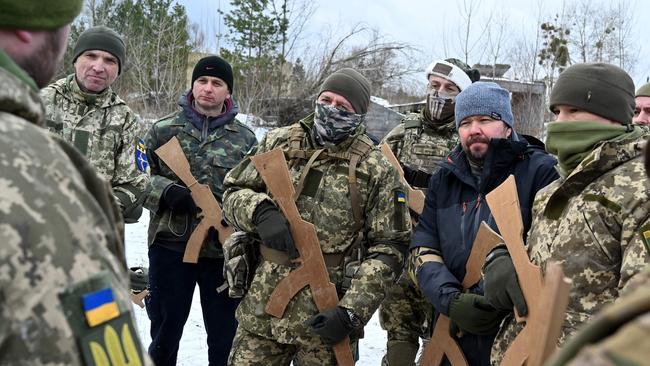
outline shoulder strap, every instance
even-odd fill
[[[362,227],[361,216],[362,218],[361,207],[361,199],[357,184],[356,169],[359,162],[374,146],[371,140],[367,136],[363,135],[357,138],[350,147],[350,155],[348,177],[349,190],[355,223],[355,231],[359,232]]]

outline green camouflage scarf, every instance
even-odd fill
[[[547,129],[546,150],[557,157],[558,161],[558,170],[561,176],[565,179],[570,174],[597,145],[605,141],[614,141],[641,136],[642,132],[638,129],[630,130],[627,126],[618,124],[608,124],[600,122],[590,121],[571,121],[567,122],[548,122]]]

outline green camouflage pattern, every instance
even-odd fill
[[[331,348],[322,343],[319,339],[310,344],[300,347],[296,345],[286,344],[280,344],[271,339],[266,338],[247,331],[242,327],[238,327],[228,361],[228,365],[246,366],[257,366],[265,364],[272,365],[290,365],[293,360],[293,365],[308,366],[337,366],[337,364],[334,353]]]
[[[555,354],[551,361],[547,362],[547,366],[574,365],[600,365],[609,366],[646,365],[648,361],[648,351],[650,347],[650,265],[646,270],[630,279],[627,286],[628,294],[622,297],[615,303],[607,307],[593,318]]]
[[[345,295],[341,298],[338,305],[353,311],[365,325],[383,300],[386,289],[395,279],[396,266],[403,264],[403,254],[407,247],[411,227],[404,192],[405,188],[400,182],[396,171],[365,135],[365,128],[362,124],[348,139],[325,151],[329,154],[346,152],[356,143],[362,143],[372,147],[358,164],[356,171],[362,217],[362,224],[367,252]],[[348,161],[343,159],[324,159],[315,161],[305,181],[304,189],[295,202],[303,219],[315,225],[322,252],[328,254],[345,253],[353,244],[357,238],[348,187]],[[318,341],[318,337],[310,332],[303,323],[318,312],[308,288],[301,290],[289,303],[283,318],[275,318],[265,313],[264,308],[273,290],[280,281],[290,273],[292,268],[263,260],[256,270],[251,287],[236,312],[240,327],[259,336],[284,344],[295,344],[306,347]],[[255,227],[252,221],[253,213],[260,202],[272,199],[266,192],[265,185],[249,158],[245,159],[229,173],[225,180],[224,213],[228,221],[241,230],[253,232]],[[278,147],[289,152],[289,137],[295,125],[269,131],[258,147],[257,153],[263,153]],[[300,144],[301,148],[313,150],[314,144],[308,132],[313,123],[313,117],[309,116],[299,123],[306,133]],[[306,161],[301,159],[290,163],[290,174],[294,184],[298,182]],[[329,267],[330,281],[340,285],[343,275],[342,266]]]
[[[123,258],[123,241],[121,237],[121,219],[107,183],[96,175],[90,166],[73,147],[44,129],[44,110],[37,92],[11,73],[0,62],[0,243],[0,365],[85,365],[78,342],[84,334],[91,330],[85,323],[81,327],[69,318],[84,318],[80,308],[67,306],[60,296],[72,289],[86,287],[100,275],[104,284],[111,287],[120,312],[134,324],[128,292],[128,279]],[[81,296],[74,296],[73,303],[81,304]]]
[[[41,90],[41,96],[46,107],[45,115],[48,129],[73,145],[86,157],[101,176],[110,182],[120,206],[125,213],[141,204],[141,198],[147,185],[148,177],[147,173],[138,169],[136,162],[136,144],[144,136],[143,126],[136,115],[110,87],[100,94],[95,95],[82,92],[74,79],[74,74],[50,84]]]
[[[642,271],[650,261],[648,241],[643,235],[650,236],[650,187],[643,167],[642,148],[645,143],[644,137],[600,144],[582,161],[566,179],[561,178],[538,192],[532,210],[532,226],[528,235],[528,252],[532,262],[544,269],[548,262],[555,261],[562,264],[566,276],[572,280],[570,299],[559,341],[560,345],[584,323],[600,310],[626,292],[628,281],[636,274]],[[496,338],[492,350],[492,363],[498,364],[507,348],[521,328],[511,319],[507,319]],[[548,218],[559,212],[559,219]]]
[[[332,106],[326,105],[322,103],[316,103],[314,115],[314,127],[317,132],[315,137],[322,146],[326,143],[334,144],[343,140],[357,129],[364,119],[364,115],[357,114],[345,111]]]
[[[399,359],[401,364],[413,364],[415,354],[411,360],[411,352],[393,357],[392,353],[419,348],[419,338],[426,339],[430,337],[432,317],[432,305],[428,303],[421,293],[404,272],[396,285],[392,286],[380,308],[380,323],[383,329],[387,331],[387,354],[384,360],[386,366],[390,364],[389,359]],[[438,166],[458,143],[458,136],[454,120],[441,125],[437,125],[427,119],[424,110],[420,113],[410,113],[392,130],[384,137],[383,142],[388,144],[400,163],[412,169],[424,171],[429,174],[433,174],[438,170]],[[405,343],[409,343],[412,347],[405,347]]]
[[[202,132],[189,121],[183,112],[180,111],[156,122],[147,133],[145,143],[151,173],[150,184],[143,206],[150,210],[150,221],[148,235],[148,244],[151,245],[156,238],[163,239],[170,244],[169,249],[183,252],[191,233],[201,220],[196,216],[192,217],[187,213],[175,213],[162,204],[161,197],[166,187],[172,183],[184,185],[171,169],[158,158],[154,151],[175,136],[179,141],[189,163],[192,174],[199,183],[208,185],[219,203],[221,203],[224,190],[223,181],[227,172],[237,165],[257,143],[254,133],[249,127],[234,119],[209,133],[204,141],[202,138]],[[216,237],[207,237],[199,257],[223,258],[222,248]]]
[[[450,151],[458,144],[458,136],[455,123],[454,121],[439,125],[427,120],[423,112],[419,113],[410,113],[400,123],[384,137],[383,142],[387,143],[399,161],[404,165],[412,169],[421,170],[427,173],[431,174],[435,173],[441,161],[445,159]]]

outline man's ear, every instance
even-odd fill
[[[33,39],[33,33],[27,30],[15,30],[14,33],[19,40],[24,43],[31,43]]]
[[[506,138],[510,138],[512,134],[512,128],[508,127],[506,133]]]

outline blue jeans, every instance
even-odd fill
[[[223,258],[200,258],[197,264],[182,263],[183,253],[174,251],[154,243],[149,249],[149,295],[145,300],[147,312],[151,323],[152,342],[148,351],[156,366],[176,365],[179,344],[185,324],[189,316],[195,285],[199,285],[202,311],[207,338],[209,364],[213,366],[226,365],[228,357],[237,326],[235,312],[240,300],[229,298],[227,289],[220,293],[215,290],[223,284]]]

